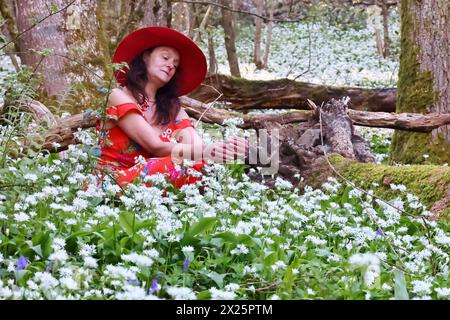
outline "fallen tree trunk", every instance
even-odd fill
[[[242,118],[243,122],[239,127],[245,129],[253,128],[257,129],[270,127],[275,124],[282,125],[292,124],[311,121],[318,116],[314,111],[293,111],[274,114],[243,114],[239,112],[214,108],[193,99],[186,97],[181,97],[181,102],[188,114],[192,117],[208,123],[223,124],[224,120],[232,118]],[[414,114],[396,114],[368,112],[345,109],[353,124],[372,127],[379,127],[421,132],[428,132],[442,125],[450,124],[450,115],[428,114],[430,115]],[[69,145],[77,142],[73,134],[80,128],[90,128],[95,126],[96,117],[94,112],[87,112],[58,120],[54,126],[47,131],[30,135],[24,143],[24,150],[30,147],[35,151],[38,145],[41,150],[49,150],[53,152],[58,152],[67,149]],[[54,147],[55,143],[59,146]]]
[[[276,123],[285,124],[310,121],[314,116],[313,111],[291,111],[273,114],[244,114],[234,111],[228,111],[211,107],[203,103],[187,97],[181,97],[181,101],[187,113],[191,116],[197,119],[201,116],[201,120],[208,123],[222,124],[225,119],[234,118],[238,117],[243,119],[243,124],[238,126],[243,129],[252,128],[261,128],[265,127],[270,123]],[[445,125],[450,124],[450,114],[434,114],[402,113],[370,112],[348,109],[346,111],[354,124],[362,126],[373,127],[387,128],[417,132],[429,132],[436,128]]]
[[[17,154],[26,154],[29,149],[36,151],[43,151],[58,152],[66,150],[69,145],[81,143],[76,138],[74,134],[80,129],[87,129],[95,126],[97,119],[97,114],[91,111],[65,118],[59,119],[53,127],[46,131],[37,131],[29,135],[23,142],[21,146],[18,146]]]
[[[228,107],[235,110],[262,109],[291,109],[308,110],[307,98],[314,101],[318,106],[332,99],[339,99],[345,96],[351,97],[349,108],[357,110],[376,112],[395,112],[396,108],[396,88],[376,89],[369,89],[354,87],[336,87],[300,82],[287,79],[264,81],[247,80],[218,74],[214,74],[207,77],[199,88],[188,96],[192,98],[207,103],[215,100],[218,96],[217,90],[223,94],[219,100],[231,103]]]

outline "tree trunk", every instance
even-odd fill
[[[16,20],[13,18],[14,14],[12,9],[13,5],[10,1],[0,1],[0,16],[4,21],[0,27],[0,32],[5,36],[8,41],[15,39],[18,34],[17,28],[14,22]],[[21,71],[20,70],[19,62],[17,60],[16,52],[20,52],[20,47],[17,40],[7,46],[3,49],[5,53],[9,56],[14,67],[17,72]]]
[[[396,89],[392,88],[382,89],[368,89],[353,87],[336,87],[312,84],[285,79],[265,81],[256,81],[240,79],[218,74],[207,76],[203,83],[213,87],[223,94],[220,100],[232,103],[226,107],[237,110],[260,109],[270,108],[273,109],[298,109],[302,110],[309,109],[307,99],[313,100],[318,105],[333,98],[338,99],[345,96],[349,96],[351,100],[349,108],[358,110],[373,111],[395,112],[396,96]],[[200,101],[207,103],[215,100],[218,96],[217,91],[207,86],[201,86],[189,96]]]
[[[144,16],[142,22],[142,26],[163,26],[170,27],[172,18],[171,1],[169,0],[149,0],[144,10]]]
[[[22,62],[43,74],[43,95],[40,100],[47,101],[44,97],[49,96],[52,101],[57,100],[65,108],[72,112],[80,110],[98,94],[96,86],[99,81],[104,75],[106,65],[110,60],[108,43],[104,43],[106,37],[102,26],[104,13],[94,0],[86,1],[77,0],[64,11],[50,17],[39,24],[30,31],[26,32],[20,39],[21,55]],[[27,0],[16,1],[17,23],[18,31],[21,32],[30,27],[35,19],[41,19],[51,14],[48,10],[59,10],[69,3],[69,0],[60,0],[53,2],[55,8],[49,6],[48,1],[42,0],[33,1]],[[42,51],[50,48],[50,54],[46,55],[38,54],[32,51]],[[93,75],[94,71],[98,76]]]
[[[272,34],[273,22],[269,20],[267,27],[266,39],[263,60],[263,68],[267,68],[268,64],[269,57],[270,51],[270,47],[272,38]],[[274,12],[274,2],[271,0],[269,0],[269,17],[272,21],[273,18]]]
[[[446,114],[450,113],[450,74],[449,70],[450,60],[450,41],[448,33],[450,29],[450,3],[446,0],[431,0],[413,1],[401,0],[401,51],[398,89],[397,112],[412,112]],[[390,157],[391,161],[399,163],[420,163],[424,161],[424,154],[428,155],[428,161],[435,163],[450,162],[450,126],[446,125],[434,130],[428,134],[396,132],[393,138]]]
[[[258,17],[255,17],[255,31],[254,44],[253,57],[253,61],[257,69],[262,69],[263,65],[263,63],[261,51],[261,41],[262,23],[262,19]],[[265,0],[253,0],[253,3],[256,7],[256,12],[259,16],[263,14],[263,1]]]
[[[208,55],[209,59],[208,74],[214,74],[217,72],[218,68],[217,60],[216,58],[214,46],[214,42],[212,34],[212,32],[208,30],[207,32],[208,34]]]
[[[66,44],[64,32],[57,27],[64,25],[64,17],[62,12],[47,19],[33,29],[33,32],[26,32],[20,39],[20,44],[21,52],[20,56],[23,63],[37,69],[37,71],[43,74],[43,85],[44,89],[49,96],[59,96],[64,94],[70,83],[70,79],[65,71],[65,64],[67,61],[59,54],[64,56],[68,54],[68,49]],[[17,26],[18,32],[22,32],[32,26],[33,22],[33,18],[42,18],[50,14],[48,9],[46,0],[21,0],[16,2],[17,21]],[[53,50],[53,54],[45,58],[43,56],[30,51],[30,49],[40,51],[47,48]],[[58,0],[53,3],[60,8],[65,4],[63,0]],[[72,9],[72,13],[77,12]]]
[[[235,41],[236,38],[235,33],[234,23],[232,13],[228,10],[222,8],[222,25],[224,30],[225,38],[225,44],[230,70],[231,75],[236,77],[240,77],[239,63],[236,50]],[[227,6],[230,4],[228,0],[221,0],[220,4]]]
[[[385,0],[381,0],[381,4],[383,21],[384,38],[383,53],[383,57],[386,58],[390,56],[390,47],[389,26],[389,10]]]

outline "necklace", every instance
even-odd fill
[[[156,102],[155,100],[151,100],[147,97],[145,97],[143,103],[140,105],[142,109],[144,112],[150,108],[157,103]]]

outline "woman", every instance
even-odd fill
[[[112,61],[118,63],[126,62],[128,65],[114,75],[122,87],[113,90],[109,97],[109,106],[106,111],[107,120],[96,125],[101,137],[101,150],[100,167],[112,167],[115,180],[123,187],[139,178],[145,181],[145,177],[158,173],[166,175],[174,186],[178,188],[185,184],[193,183],[201,178],[201,170],[207,159],[225,161],[244,157],[246,144],[244,139],[236,137],[224,143],[205,144],[197,133],[187,114],[181,107],[178,97],[194,90],[204,79],[206,72],[206,59],[200,48],[191,40],[177,31],[163,27],[146,27],[127,35],[118,46]],[[183,159],[195,160],[194,165],[183,165]]]

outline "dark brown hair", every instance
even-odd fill
[[[169,82],[157,90],[155,98],[156,98],[156,111],[153,117],[154,124],[159,125],[166,125],[174,121],[180,110],[180,102],[177,95],[178,89],[177,83],[177,78],[180,71],[178,67],[176,72]],[[143,58],[144,54],[150,54],[154,48],[150,48],[135,57],[129,65],[129,70],[127,73],[127,80],[125,84],[139,104],[143,104],[146,95],[145,92],[145,86],[148,80],[147,75],[147,69]]]

